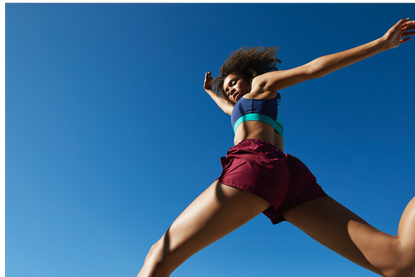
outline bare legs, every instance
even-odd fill
[[[415,198],[411,200],[403,214],[399,225],[398,236],[392,236],[379,231],[330,197],[321,197],[298,206],[282,214],[287,220],[324,245],[355,263],[380,275],[390,277],[415,277]],[[168,277],[178,266],[195,253],[241,226],[269,207],[269,203],[254,194],[215,182],[192,203],[188,207],[174,222],[169,229],[157,243],[150,249],[143,266],[137,277]]]
[[[169,229],[157,243],[150,249],[143,266],[137,277],[167,277],[175,269],[187,259],[200,250],[231,232],[247,222],[263,211],[267,209],[270,205],[267,201],[251,193],[231,187],[223,185],[218,182],[214,182],[211,186],[190,204],[185,210],[173,223]]]
[[[296,207],[283,214],[286,219],[294,225],[298,227],[310,236],[324,245],[348,259],[359,265],[383,276],[398,277],[411,277],[415,276],[415,198],[413,198],[407,206],[403,214],[399,225],[398,236],[392,236],[379,231],[330,197],[322,197]]]

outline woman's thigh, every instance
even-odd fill
[[[299,228],[311,237],[341,255],[357,264],[374,272],[382,275],[395,268],[401,259],[399,245],[397,237],[386,234],[376,229],[352,212],[330,197],[326,196],[312,200],[289,210],[283,214],[284,218],[291,223]]]
[[[162,256],[163,264],[173,270],[195,253],[236,229],[267,209],[270,205],[267,201],[258,196],[246,191],[232,187],[224,185],[216,181],[191,203],[173,223],[169,229],[159,241],[158,246],[159,250],[162,250]]]

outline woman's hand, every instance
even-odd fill
[[[207,72],[205,75],[204,85],[204,89],[206,90],[210,90],[211,92],[212,88],[212,84],[213,78],[211,76],[211,72]]]
[[[398,47],[401,44],[410,40],[411,36],[415,35],[415,31],[411,31],[415,29],[415,21],[409,21],[409,18],[405,19],[402,19],[396,23],[393,27],[388,30],[383,37],[384,40],[386,44],[386,49],[390,49]]]
[[[233,109],[233,105],[230,104],[227,100],[215,93],[212,89],[212,83],[213,79],[211,76],[211,72],[207,72],[205,75],[204,85],[204,89],[215,102],[226,114],[231,115]]]

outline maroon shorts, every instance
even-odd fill
[[[218,179],[222,184],[245,190],[255,194],[268,201],[272,206],[263,212],[274,224],[278,223],[285,220],[281,214],[298,205],[306,202],[327,195],[317,183],[315,177],[305,165],[297,158],[289,154],[285,154],[268,142],[257,139],[247,139],[229,149],[226,157],[222,157],[221,161],[223,169],[222,173]]]

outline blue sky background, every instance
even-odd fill
[[[205,71],[217,76],[222,63],[232,51],[244,46],[279,46],[280,70],[296,67],[320,56],[348,49],[380,37],[401,18],[415,17],[415,4],[16,4],[6,4],[6,273],[8,277],[136,276],[150,247],[164,232],[185,207],[219,176],[221,169],[219,158],[233,145],[233,133],[229,119],[202,89]],[[414,176],[414,61],[415,40],[324,77],[283,90],[280,110],[285,129],[286,151],[297,156],[307,164],[327,193],[381,230],[396,235],[399,218],[408,201],[415,195]],[[323,277],[376,276],[323,247],[287,222],[273,226],[265,216],[261,215],[230,235],[196,254],[171,275],[180,277],[231,276],[314,276]]]

